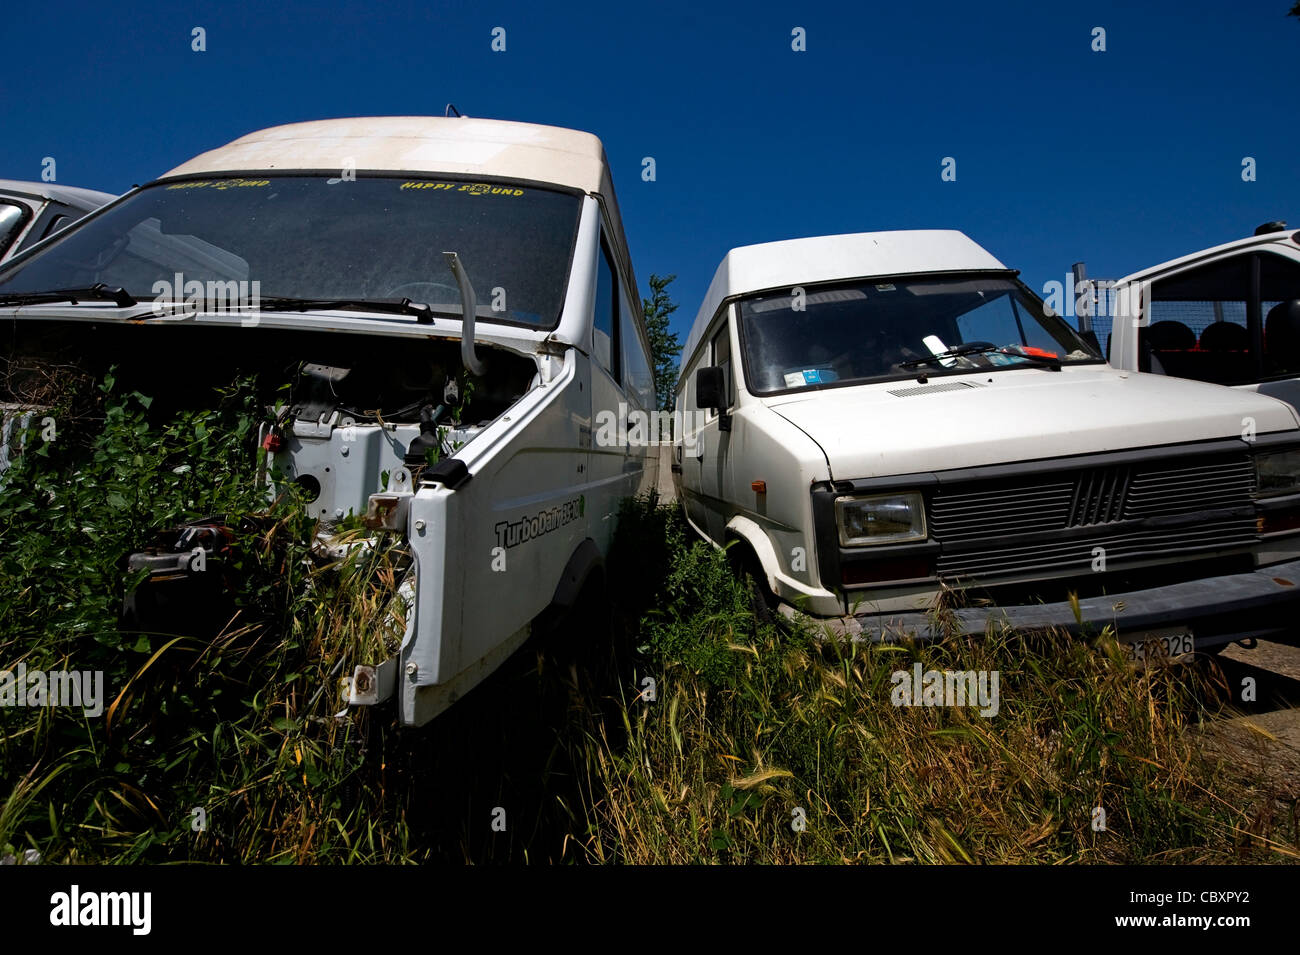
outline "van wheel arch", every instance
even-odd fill
[[[725,551],[733,572],[749,588],[753,613],[758,620],[765,623],[776,623],[775,611],[778,599],[771,585],[769,577],[753,543],[742,533],[729,528],[725,540]]]
[[[604,557],[593,539],[587,537],[578,546],[570,557],[563,570],[552,599],[546,611],[565,611],[574,607],[580,595],[589,583],[603,586],[605,574],[605,566]]]
[[[737,548],[744,548],[749,555],[761,577],[761,581],[769,592],[776,593],[776,580],[775,573],[781,566],[770,540],[758,524],[746,517],[736,515],[726,526],[723,543],[729,554]]]

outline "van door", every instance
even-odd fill
[[[591,361],[591,405],[594,429],[592,445],[588,459],[587,483],[591,490],[591,499],[586,506],[594,508],[592,526],[600,530],[602,539],[597,541],[604,553],[611,539],[621,499],[628,494],[627,404],[623,387],[622,346],[619,316],[621,281],[609,243],[602,237],[597,264],[597,277]]]
[[[691,365],[683,367],[676,404],[681,423],[681,432],[674,441],[673,460],[678,469],[674,476],[678,493],[687,520],[702,536],[707,534],[707,513],[701,487],[701,460],[705,422],[696,409],[695,371],[709,364],[710,348],[707,344],[701,349],[699,359]]]
[[[696,451],[700,486],[704,504],[707,534],[717,543],[723,543],[726,524],[735,509],[735,502],[731,500],[730,457],[731,432],[724,429],[724,421],[717,411],[711,410],[700,434]],[[725,414],[729,417],[735,402],[735,390],[732,360],[729,321],[724,319],[723,323],[713,334],[709,348],[709,364],[722,367],[724,375]]]
[[[641,312],[627,292],[628,282],[620,283],[619,334],[621,341],[621,365],[624,399],[628,406],[629,428],[628,455],[624,463],[629,475],[629,493],[635,496],[647,494],[657,486],[659,422],[655,416],[656,398],[648,341],[644,333]]]

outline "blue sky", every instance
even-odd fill
[[[56,157],[59,182],[118,192],[254,129],[298,120],[359,115],[440,114],[449,100],[471,115],[569,126],[599,134],[610,157],[638,278],[675,272],[676,328],[683,339],[720,257],[733,246],[804,235],[911,228],[955,228],[967,232],[1040,290],[1081,258],[1094,276],[1113,276],[1251,232],[1259,222],[1283,217],[1300,226],[1296,186],[1300,139],[1295,106],[1300,20],[1284,16],[1292,0],[1221,3],[747,3],[717,8],[697,3],[610,4],[468,3],[145,3],[51,3],[10,5],[3,20],[5,58],[0,178],[38,179],[43,156]],[[190,51],[190,32],[197,25],[207,31],[207,52]],[[1242,182],[1240,163],[1248,155],[1257,161],[1257,181]],[[955,157],[957,181],[941,182],[941,159]],[[790,49],[794,27],[806,29],[807,52]],[[1106,53],[1092,52],[1092,29],[1106,29]],[[496,26],[506,28],[506,52],[489,49]],[[645,156],[656,159],[656,182],[640,178]]]

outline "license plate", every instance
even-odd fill
[[[1152,631],[1122,635],[1120,639],[1124,645],[1130,661],[1136,663],[1144,662],[1148,660],[1167,657],[1170,661],[1178,661],[1194,652],[1194,638],[1189,628],[1178,627]]]

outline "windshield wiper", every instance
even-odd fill
[[[275,297],[261,297],[258,308],[262,312],[325,310],[348,310],[369,311],[383,313],[412,315],[422,324],[433,324],[432,311],[429,305],[412,302],[409,298],[395,299],[346,299]]]
[[[963,357],[978,354],[1001,354],[1035,363],[1054,371],[1061,371],[1061,361],[1059,357],[1042,355],[1009,346],[997,346],[987,342],[969,342],[946,350],[937,354],[898,363],[898,367],[908,368],[952,358]]]
[[[81,300],[94,301],[111,301],[120,306],[125,307],[139,304],[137,300],[121,287],[109,287],[102,282],[93,286],[81,288],[58,289],[49,291],[0,295],[0,306],[16,306],[65,302],[79,304]]]
[[[941,361],[945,359],[953,358],[991,351],[997,351],[998,347],[989,342],[972,342],[959,345],[931,355],[898,363],[898,367],[908,368]]]

